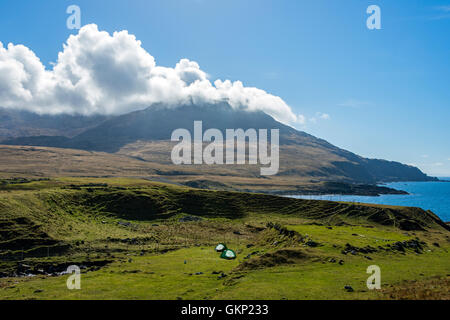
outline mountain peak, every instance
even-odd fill
[[[202,121],[203,130],[215,128],[223,132],[227,129],[280,129],[280,176],[298,177],[302,179],[309,178],[321,180],[332,180],[363,183],[373,183],[391,181],[425,181],[433,179],[427,176],[417,168],[390,161],[364,158],[353,153],[339,148],[323,140],[283,124],[261,111],[251,111],[233,107],[226,101],[214,104],[207,103],[201,104],[190,103],[172,106],[161,104],[156,104],[141,110],[117,116],[99,117],[58,116],[57,120],[59,127],[63,124],[69,128],[78,128],[81,132],[72,137],[47,134],[5,140],[2,144],[43,146],[115,153],[139,141],[151,143],[157,141],[164,145],[161,158],[165,164],[170,160],[170,152],[173,145],[170,141],[172,132],[177,129],[182,128],[193,132],[194,121]],[[43,123],[44,116],[31,117],[15,112],[14,117],[30,126],[31,124],[37,127]],[[146,146],[146,154],[140,158],[149,157],[154,160],[150,146]],[[141,154],[134,144],[133,154]],[[227,167],[222,170],[231,169]]]

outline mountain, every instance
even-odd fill
[[[92,116],[72,115],[61,114],[63,115],[41,115],[27,111],[0,108],[0,141],[2,140],[20,137],[41,136],[58,136],[73,137],[88,129],[94,127],[109,118],[101,115]]]
[[[323,140],[283,124],[261,111],[248,111],[233,109],[227,103],[198,105],[190,104],[170,108],[163,105],[155,105],[146,109],[112,117],[88,117],[60,116],[63,123],[70,123],[69,129],[82,131],[71,138],[69,134],[61,135],[37,135],[29,137],[19,137],[5,140],[0,143],[7,145],[43,146],[115,153],[142,161],[168,166],[165,170],[160,169],[159,174],[181,183],[195,185],[223,183],[225,185],[241,185],[251,189],[263,188],[276,180],[275,185],[281,190],[288,186],[298,186],[326,181],[372,184],[383,182],[400,181],[426,181],[437,180],[428,176],[415,167],[395,162],[377,159],[368,159],[337,147]],[[170,154],[174,143],[169,140],[174,129],[183,128],[193,131],[194,120],[203,120],[203,131],[212,128],[217,128],[223,132],[227,129],[280,129],[280,169],[277,177],[259,177],[259,165],[238,166],[234,165],[221,166],[217,165],[179,166],[171,165]],[[41,117],[35,122],[29,121],[38,128],[44,121]],[[53,124],[62,132],[62,124]]]

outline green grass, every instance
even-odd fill
[[[425,279],[437,275],[445,276],[449,266],[448,262],[449,254],[426,254],[422,256],[377,257],[372,261],[356,258],[347,259],[343,266],[336,263],[309,262],[298,265],[276,267],[253,271],[243,278],[231,289],[222,291],[214,298],[221,299],[239,299],[243,297],[247,299],[288,299],[292,300],[305,299],[375,299],[380,298],[380,292],[368,290],[365,282],[369,276],[366,272],[368,266],[375,264],[381,267],[381,274],[382,288],[406,280],[416,280]],[[351,285],[355,291],[351,293],[344,291],[344,285]]]
[[[68,299],[173,299],[179,297],[186,299],[203,299],[213,297],[216,293],[216,288],[223,285],[217,275],[213,275],[211,271],[219,271],[228,272],[236,265],[238,261],[227,261],[219,258],[217,253],[212,248],[201,248],[197,247],[170,252],[165,254],[145,257],[132,257],[133,261],[131,263],[126,260],[116,263],[100,271],[87,273],[82,275],[82,290],[68,290],[66,286],[66,276],[36,279],[21,281],[13,288],[1,290],[0,297],[6,299],[19,297],[23,299],[35,298],[48,299],[57,299],[61,297]],[[38,294],[33,292],[37,290],[44,290]],[[198,272],[204,272],[200,275],[194,275]]]
[[[329,229],[325,226],[309,225],[297,225],[295,226],[288,226],[288,230],[293,230],[305,235],[311,235],[312,238],[322,244],[328,247],[335,245],[344,246],[347,242],[358,247],[373,246],[371,247],[384,246],[399,241],[403,241],[411,239],[412,233],[408,234],[407,232],[401,233],[385,227],[381,226],[377,228],[360,226],[348,226],[330,227],[333,229]]]
[[[1,253],[0,272],[11,274],[20,262],[38,268],[44,265],[77,264],[106,260],[110,263],[96,271],[84,270],[82,276],[82,289],[73,291],[66,289],[67,276],[45,276],[0,278],[0,299],[284,299],[373,299],[387,297],[384,291],[369,291],[365,286],[367,266],[374,264],[381,266],[383,288],[395,288],[407,280],[420,282],[447,276],[450,269],[449,233],[434,216],[420,209],[396,207],[397,208],[284,198],[265,195],[191,189],[143,180],[121,179],[62,178],[48,181],[37,181],[9,185],[12,189],[0,191],[0,241]],[[420,255],[408,248],[404,253],[389,249],[388,245],[418,238],[425,243]],[[238,259],[233,261],[222,260],[213,249],[218,242],[224,242],[238,253]],[[360,248],[368,246],[386,248],[369,254],[342,254],[347,243]],[[179,218],[188,215],[202,217],[201,221],[182,223]],[[287,232],[265,227],[270,222],[279,224],[287,228]],[[228,276],[220,280],[213,271],[225,272]],[[344,285],[350,285],[356,290],[350,294],[343,289]],[[417,230],[402,230],[405,221]],[[289,252],[300,252],[302,257],[289,256]],[[312,248],[307,243],[312,240],[320,245]]]
[[[82,290],[67,290],[66,285],[67,276],[45,278],[15,279],[8,279],[0,293],[0,299],[97,299],[282,299],[371,299],[379,298],[379,292],[368,290],[365,284],[367,278],[366,269],[371,264],[380,265],[382,272],[382,286],[386,287],[404,280],[425,279],[445,272],[448,268],[448,264],[445,260],[449,255],[442,252],[428,253],[417,256],[402,256],[379,258],[374,263],[355,258],[341,265],[334,263],[310,262],[289,266],[281,266],[244,273],[242,278],[232,279],[243,274],[235,275],[231,271],[239,262],[219,259],[211,247],[196,247],[154,256],[134,257],[131,263],[126,260],[115,263],[99,271],[82,274]],[[230,275],[224,279],[218,279],[212,271],[222,271]],[[351,285],[356,291],[350,294],[343,290],[344,285]],[[194,274],[198,272],[203,272],[202,276]]]

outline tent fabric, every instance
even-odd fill
[[[226,250],[227,250],[227,248],[225,244],[221,243],[217,245],[215,249],[218,252],[222,252]]]
[[[227,249],[223,251],[220,257],[220,258],[224,259],[231,260],[236,258],[236,254],[233,250]]]

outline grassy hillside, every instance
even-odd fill
[[[349,299],[397,298],[407,297],[448,298],[448,281],[450,238],[449,228],[433,214],[417,208],[409,208],[295,199],[259,194],[201,190],[133,179],[58,178],[49,180],[19,181],[0,184],[0,299],[250,299]],[[66,288],[67,275],[60,274],[71,264],[82,266],[82,290],[72,291]],[[382,268],[382,291],[370,291],[365,287],[366,269],[372,263]],[[220,259],[214,248],[218,242],[224,242],[238,253],[238,259],[230,261]],[[353,287],[353,293],[344,289],[345,284]]]
[[[268,192],[299,194],[328,194],[332,193],[345,194],[375,195],[383,193],[392,193],[396,190],[373,186],[331,182],[318,177],[310,178],[314,174],[309,171],[302,175],[295,173],[263,177],[259,176],[260,167],[256,165],[239,166],[235,165],[219,166],[200,165],[192,166],[173,166],[170,161],[170,151],[173,144],[168,142],[143,142],[127,146],[116,154],[78,150],[43,147],[11,146],[0,145],[0,171],[5,178],[22,177],[31,177],[35,178],[71,176],[86,177],[123,177],[144,178],[155,181],[169,182],[175,184],[180,184],[205,189]],[[281,161],[282,167],[296,164],[294,160],[298,157],[297,153],[291,153],[287,150],[282,150],[283,157]],[[313,164],[318,168],[323,165],[314,159],[315,153],[308,155],[311,159],[304,163],[300,171],[305,170]],[[340,180],[344,177],[340,175],[334,175],[329,172],[328,179]],[[304,149],[305,154],[309,153]]]

